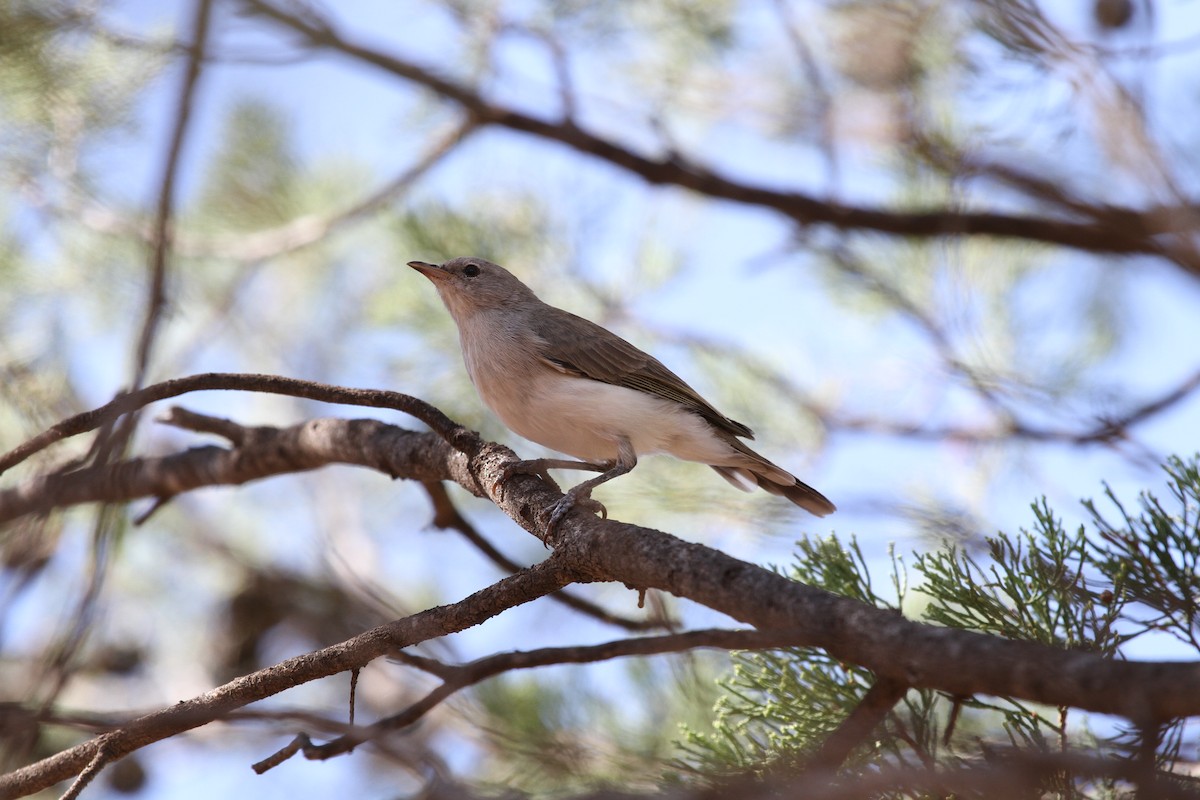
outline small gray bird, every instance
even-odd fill
[[[508,270],[479,257],[459,257],[438,266],[418,261],[408,263],[431,280],[458,327],[465,365],[482,400],[513,431],[530,440],[583,461],[540,459],[515,463],[506,474],[532,473],[548,479],[547,468],[584,469],[603,473],[572,487],[551,511],[550,530],[578,503],[604,512],[604,508],[589,496],[596,486],[632,470],[640,454],[667,453],[684,460],[707,464],[734,486],[748,492],[754,485],[787,499],[815,515],[824,517],[837,509],[826,497],[746,446],[738,437],[754,439],[750,428],[723,415],[660,361],[597,324],[543,302]]]

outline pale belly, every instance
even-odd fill
[[[669,453],[680,459],[713,464],[727,463],[733,454],[732,449],[712,433],[710,425],[700,417],[681,408],[677,403],[632,389],[546,371],[523,387],[508,381],[477,380],[476,384],[484,401],[511,430],[528,439],[551,449],[588,461],[609,461],[617,459],[617,442],[627,437],[638,455]]]

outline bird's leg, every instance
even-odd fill
[[[637,456],[628,437],[623,437],[618,440],[618,456],[616,461],[607,466],[604,472],[573,487],[552,507],[547,531],[552,533],[563,517],[579,504],[598,511],[607,519],[607,512],[604,506],[590,497],[592,490],[597,486],[632,470],[637,465]]]
[[[513,476],[519,474],[535,475],[554,487],[556,491],[561,491],[560,485],[550,476],[548,469],[573,469],[603,472],[611,468],[615,462],[598,463],[566,459],[556,459],[544,458],[542,459],[522,460],[508,465],[504,468],[501,476],[496,485],[497,487],[504,484]]]

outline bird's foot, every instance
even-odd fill
[[[547,459],[535,459],[533,460],[524,460],[511,463],[505,466],[500,477],[493,486],[493,491],[496,491],[516,475],[532,475],[540,478],[556,490],[561,492],[561,487],[549,473],[550,466]]]
[[[602,503],[590,497],[590,493],[575,493],[579,487],[575,487],[568,492],[550,508],[550,517],[547,528],[547,535],[552,534],[560,523],[573,509],[578,508],[594,513],[599,513],[603,519],[607,519],[607,509]]]

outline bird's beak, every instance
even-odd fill
[[[407,264],[421,273],[436,283],[447,279],[449,275],[441,266],[419,261],[412,261]]]

